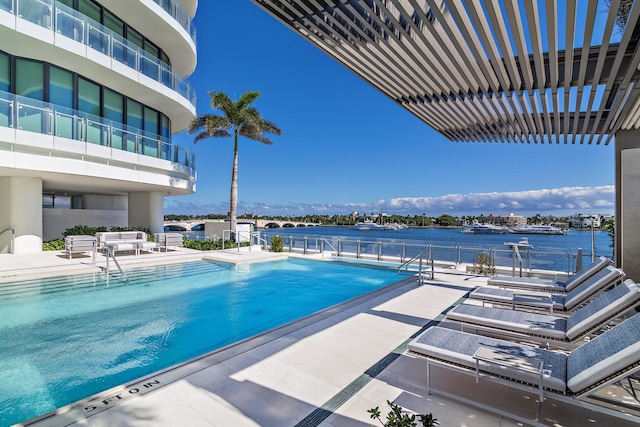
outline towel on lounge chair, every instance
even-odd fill
[[[460,304],[448,312],[446,319],[476,328],[481,331],[488,331],[516,338],[526,337],[536,340],[565,342],[572,343],[594,331],[600,329],[608,322],[640,304],[640,285],[630,279],[609,291],[601,293],[597,298],[576,311],[567,318],[555,316],[468,304]]]
[[[625,276],[623,271],[608,265],[589,277],[567,293],[548,293],[508,289],[501,289],[489,286],[480,287],[471,292],[468,298],[479,300],[483,302],[501,305],[508,305],[515,309],[519,307],[526,309],[549,309],[551,313],[555,311],[570,312],[593,296],[623,280]]]
[[[595,262],[584,268],[575,274],[565,282],[555,281],[548,279],[517,277],[513,277],[500,275],[489,278],[487,284],[491,286],[495,286],[505,288],[519,289],[536,290],[551,292],[568,292],[583,282],[598,271],[612,264],[611,260],[605,257],[599,257]]]

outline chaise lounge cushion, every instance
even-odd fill
[[[489,278],[486,284],[494,286],[520,289],[539,290],[553,292],[568,292],[583,282],[598,271],[613,263],[611,260],[605,257],[599,257],[595,262],[576,273],[565,282],[536,278],[530,278],[503,276],[500,275]]]
[[[570,316],[567,320],[567,330],[566,334],[568,339],[572,340],[582,335],[592,329],[594,325],[602,324],[617,314],[625,311],[640,300],[640,286],[631,279],[627,279],[626,281],[613,289],[603,293],[597,298]]]
[[[542,337],[555,340],[572,342],[596,329],[603,327],[607,322],[640,303],[640,286],[629,278],[622,284],[609,291],[601,293],[597,298],[582,307],[567,318],[527,312],[465,304],[458,305],[447,313],[447,319],[460,322],[474,326],[480,329],[489,329],[503,333],[522,334],[534,337]]]
[[[566,335],[567,321],[565,318],[541,314],[479,306],[468,304],[462,304],[447,312],[447,319],[483,327],[488,327],[507,332],[514,332],[545,337],[557,340],[566,340]]]
[[[637,314],[574,350],[570,354],[567,361],[568,389],[575,393],[579,393],[629,367],[640,363],[640,314]]]
[[[491,338],[436,326],[430,328],[408,344],[408,350],[413,353],[433,359],[440,360],[450,364],[461,365],[475,371],[476,362],[473,356],[480,347],[487,347],[505,354],[541,360],[546,374],[544,378],[544,387],[561,392],[566,392],[566,355],[561,353]],[[531,384],[538,384],[539,375],[531,372],[517,370],[480,361],[479,366],[482,371],[494,374],[506,378]]]
[[[606,268],[601,269],[567,293],[544,293],[532,291],[525,292],[521,290],[503,289],[488,286],[478,288],[470,294],[470,298],[490,302],[505,304],[510,304],[515,303],[521,306],[548,308],[553,304],[553,309],[568,311],[573,309],[594,295],[625,277],[625,273],[621,270],[608,265]]]

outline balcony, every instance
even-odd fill
[[[194,43],[196,43],[196,30],[194,25],[189,15],[180,3],[173,0],[152,0],[161,7],[179,23],[190,35]]]
[[[180,94],[195,108],[196,102],[196,95],[188,82],[171,67],[102,25],[90,19],[71,8],[52,0],[0,0],[0,9],[13,14],[18,17],[80,43],[94,50],[107,56],[133,70],[142,74]],[[164,0],[153,0],[157,3]]]
[[[103,150],[91,148],[97,146],[113,149],[110,155],[112,159],[133,163],[138,162],[151,165],[155,163],[143,160],[146,157],[164,160],[184,166],[191,176],[195,176],[195,155],[187,150],[171,143],[167,138],[90,114],[40,101],[0,91],[0,140],[4,140],[2,129],[7,128],[57,137],[60,141],[64,139],[84,142],[84,146],[67,147],[77,154],[102,156]],[[48,148],[46,142],[42,147],[39,138],[29,138],[26,143],[22,141],[15,142],[25,145],[33,145],[34,147]]]

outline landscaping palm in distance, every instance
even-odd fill
[[[264,135],[267,134],[281,135],[281,130],[277,125],[264,119],[253,104],[260,96],[259,92],[249,91],[242,94],[235,102],[226,94],[222,92],[209,92],[211,109],[219,110],[222,114],[205,114],[199,115],[192,120],[189,129],[189,134],[197,134],[194,140],[194,144],[204,139],[213,137],[218,138],[234,137],[234,150],[230,196],[230,207],[229,211],[230,229],[235,233],[237,224],[237,202],[238,190],[237,186],[238,174],[238,140],[240,136],[269,145],[273,142]]]

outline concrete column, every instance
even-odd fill
[[[640,281],[640,232],[640,176],[640,130],[618,131],[615,137],[616,159],[616,212],[615,251],[616,265],[623,269],[629,278]]]
[[[15,239],[13,251],[16,254],[42,252],[42,247],[43,226],[42,221],[43,216],[42,199],[42,180],[38,178],[16,177],[0,177],[0,231],[10,228],[15,229]],[[0,253],[9,253],[11,244],[11,232],[5,232],[0,237]]]
[[[129,227],[141,226],[142,227],[148,227],[152,233],[158,233],[163,232],[164,228],[164,195],[160,192],[130,192],[128,199],[128,223]]]

